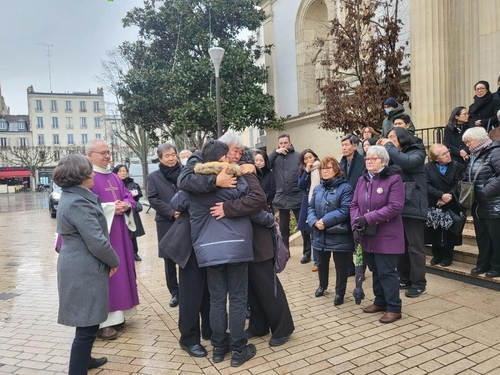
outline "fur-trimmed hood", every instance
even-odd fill
[[[197,163],[194,168],[194,173],[197,174],[207,175],[214,174],[219,174],[223,170],[226,165],[228,170],[226,170],[227,174],[232,175],[238,177],[242,175],[242,172],[240,166],[236,164],[232,164],[225,162],[209,162],[205,163]]]

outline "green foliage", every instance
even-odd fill
[[[230,128],[240,131],[250,126],[281,129],[285,119],[276,118],[273,97],[263,93],[262,88],[268,77],[267,68],[254,65],[257,58],[265,53],[270,53],[271,46],[257,46],[255,40],[243,41],[237,38],[242,29],[256,30],[265,18],[264,12],[256,8],[258,0],[144,0],[144,7],[131,10],[124,19],[124,26],[136,25],[139,29],[140,39],[134,43],[126,42],[121,45],[119,50],[131,68],[122,74],[117,93],[120,99],[119,107],[124,124],[133,124],[142,127],[153,139],[157,138],[156,130],[161,130],[161,137],[173,138],[180,135],[186,135],[194,139],[200,134],[204,137],[216,137],[216,116],[215,75],[208,51],[213,43],[225,49],[220,71],[222,120],[224,130]]]

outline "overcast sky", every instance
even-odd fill
[[[106,58],[106,51],[116,47],[126,40],[136,40],[137,28],[123,28],[121,20],[129,10],[143,5],[143,0],[8,0],[2,2],[2,26],[0,30],[0,83],[3,96],[13,115],[28,114],[26,94],[26,88],[31,84],[36,92],[50,92],[47,47],[39,44],[51,44],[51,60],[52,92],[95,91],[98,86],[103,86],[93,78],[101,72],[101,60]],[[107,96],[105,91],[105,100],[112,100],[112,96]]]

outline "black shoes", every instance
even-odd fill
[[[315,293],[315,297],[319,297],[324,296],[325,290],[326,289],[322,287],[318,287],[318,288]]]
[[[432,265],[436,265],[439,264],[442,260],[442,258],[435,256],[430,260],[430,264]]]
[[[486,269],[480,267],[476,267],[472,269],[471,272],[472,275],[479,275],[481,274],[489,271],[490,270]]]
[[[142,261],[142,259],[138,254],[134,254],[134,257],[135,261]]]
[[[169,302],[169,306],[173,308],[174,307],[178,306],[179,302],[178,299],[178,295],[173,295]]]
[[[225,354],[229,352],[229,347],[214,347],[213,350],[213,362],[216,363],[222,362],[224,360]]]
[[[99,367],[107,363],[107,358],[105,357],[97,358],[93,358],[91,357],[87,368],[90,369],[98,368]]]
[[[256,355],[256,349],[255,345],[251,344],[247,344],[243,349],[242,351],[233,351],[232,353],[232,357],[230,363],[231,367],[238,367],[242,365],[247,361],[252,358]]]
[[[305,264],[310,262],[311,260],[311,259],[310,255],[304,255],[301,260],[301,262],[300,260],[301,264]]]
[[[404,282],[400,280],[399,283],[399,287],[400,291],[402,289],[410,289],[411,287],[411,282]]]
[[[444,267],[448,267],[449,266],[452,264],[452,259],[444,259],[440,262],[440,266]]]
[[[409,297],[410,298],[415,298],[421,296],[421,295],[426,293],[426,289],[425,287],[418,289],[415,287],[411,287],[405,292],[405,296]]]
[[[500,277],[500,273],[499,271],[495,271],[491,270],[485,273],[485,277],[489,278],[493,278]]]
[[[287,336],[279,338],[274,338],[272,337],[269,342],[269,345],[273,347],[280,346],[288,342],[290,335],[287,335]]]
[[[208,354],[205,348],[200,344],[194,344],[196,345],[188,346],[180,345],[182,349],[186,351],[190,356],[195,357],[204,357]]]
[[[344,297],[339,295],[336,295],[334,299],[334,305],[337,306],[342,305],[344,302]]]

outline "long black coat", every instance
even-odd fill
[[[347,181],[354,191],[356,187],[359,177],[361,177],[365,171],[366,166],[365,165],[364,157],[356,151],[355,152],[348,172],[347,169],[347,159],[344,155],[340,162],[340,166],[344,174]]]
[[[298,172],[300,153],[294,150],[293,146],[289,146],[289,151],[287,155],[278,154],[275,150],[269,154],[269,159],[275,175],[276,187],[276,193],[273,202],[274,208],[283,209],[297,209],[301,207],[302,191],[298,187]]]
[[[468,148],[465,144],[462,139],[463,133],[468,129],[469,125],[464,123],[462,127],[455,127],[452,129],[447,125],[444,131],[444,136],[443,143],[450,151],[451,156],[453,160],[461,164],[465,165],[467,162],[460,155],[460,151],[465,150],[470,156],[470,152]]]
[[[260,170],[262,173],[259,178],[260,185],[262,189],[266,195],[267,204],[271,207],[276,193],[276,183],[274,173],[273,171],[266,167]]]
[[[463,171],[463,165],[452,160],[448,165],[448,169],[444,175],[441,174],[437,167],[435,162],[429,162],[425,164],[424,168],[427,184],[428,207],[434,207],[437,205],[437,201],[446,193],[453,193],[455,197],[458,197],[457,192],[457,182],[462,179]],[[426,243],[433,243],[439,245],[441,238],[446,238],[447,246],[462,244],[462,235],[455,235],[449,231],[442,237],[443,231],[441,227],[435,230],[432,228],[426,228],[425,235]],[[441,208],[445,211],[451,209],[458,214],[455,203],[450,202]]]
[[[414,181],[416,184],[415,188],[411,193],[411,198],[406,200],[402,213],[402,217],[420,219],[424,221],[427,220],[427,207],[428,207],[426,178],[424,172],[424,163],[426,155],[423,144],[417,143],[411,145],[400,151],[396,148],[392,142],[388,142],[384,146],[389,153],[391,165],[398,165],[402,170],[402,178],[404,183]]]
[[[470,113],[469,122],[470,126],[475,126],[474,122],[481,119],[481,125],[489,132],[488,123],[490,127],[498,127],[498,122],[497,113],[500,108],[500,101],[493,99],[493,94],[489,93],[482,98],[474,97],[474,103],[469,106],[469,115]]]

